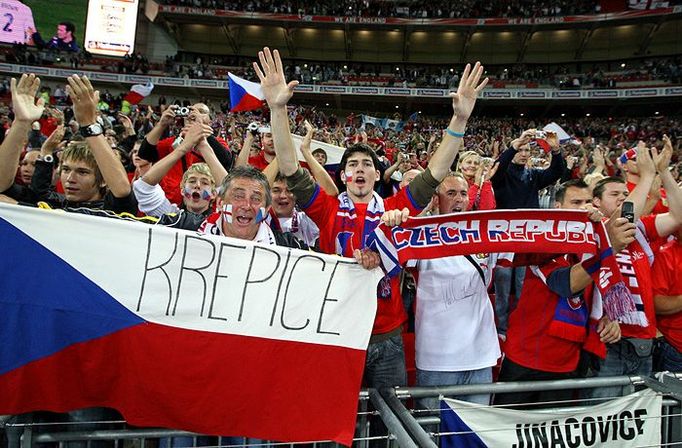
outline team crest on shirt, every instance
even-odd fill
[[[574,310],[578,310],[582,305],[583,301],[581,296],[574,296],[566,299],[568,304],[570,308]]]
[[[474,256],[479,259],[483,259],[487,258],[489,254],[487,253],[479,253]]]

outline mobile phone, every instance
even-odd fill
[[[626,218],[627,218],[630,223],[634,223],[635,214],[634,213],[634,205],[631,201],[626,201],[622,203],[621,217]]]

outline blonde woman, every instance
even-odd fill
[[[463,175],[469,186],[469,205],[468,210],[490,210],[496,208],[496,204],[493,190],[490,179],[496,172],[498,165],[490,159],[482,160],[481,156],[475,151],[466,151],[460,155],[459,161],[457,167],[457,171]]]

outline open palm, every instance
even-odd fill
[[[14,77],[11,81],[12,105],[16,120],[33,122],[41,118],[44,110],[44,102],[41,98],[36,101],[35,97],[40,85],[40,79],[33,74],[23,74],[18,83]]]
[[[469,118],[473,110],[479,93],[484,89],[488,82],[488,77],[479,83],[479,81],[485,68],[477,61],[472,70],[471,64],[467,64],[463,73],[456,93],[452,94],[453,107],[455,115],[460,118],[467,119]]]
[[[292,81],[287,84],[284,76],[284,72],[281,59],[278,49],[271,53],[270,48],[266,47],[259,53],[259,57],[261,68],[255,61],[253,65],[256,73],[260,80],[263,93],[267,102],[270,107],[281,106],[286,105],[289,100],[292,96],[298,81]]]

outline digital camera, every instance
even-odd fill
[[[175,115],[178,117],[187,117],[190,113],[191,111],[189,107],[182,106],[175,109]]]

